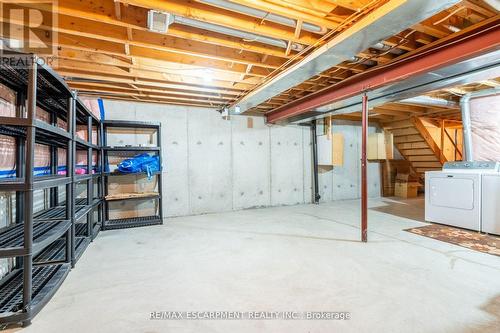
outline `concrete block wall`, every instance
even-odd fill
[[[106,119],[161,121],[162,125],[164,210],[166,217],[218,212],[259,207],[300,204],[312,202],[311,138],[309,128],[300,126],[267,126],[262,117],[233,116],[230,120],[223,120],[220,114],[212,109],[154,104],[136,103],[106,100],[104,104]],[[359,198],[360,184],[359,174],[360,162],[360,127],[358,123],[336,122],[332,130],[344,133],[345,141],[344,166],[320,172],[319,181],[322,202]],[[379,164],[369,164],[369,193],[371,197],[380,196]],[[252,119],[253,126],[249,129],[248,118]]]

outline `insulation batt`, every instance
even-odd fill
[[[15,170],[15,138],[7,136],[0,136],[0,171],[10,171]],[[16,113],[15,100],[16,102],[16,94],[10,89],[5,86],[0,84],[0,116],[15,117]],[[35,167],[48,167],[50,163],[50,147],[39,144],[35,144]],[[100,119],[99,107],[96,99],[86,99],[82,102]],[[50,118],[48,112],[37,106],[36,113],[36,118],[42,121],[49,122]],[[58,148],[58,166],[66,166],[66,150]],[[78,151],[76,156],[78,165],[87,165],[86,152],[82,151]],[[81,126],[77,129],[79,135],[86,141],[86,126]],[[57,121],[57,126],[67,131],[67,123],[59,118]],[[93,143],[97,143],[97,131],[95,128],[92,133],[92,139]],[[93,165],[97,164],[97,153],[93,152]],[[64,174],[66,172],[62,171],[60,173]]]
[[[81,139],[85,141],[88,141],[87,128],[85,125],[77,125],[76,128],[76,135]],[[93,126],[92,133],[92,142],[93,144],[97,144],[98,143],[97,136],[97,129],[94,127]]]
[[[472,148],[474,160],[479,161],[500,161],[500,96],[496,95],[471,99],[470,110],[472,134]]]
[[[0,135],[0,170],[5,171],[15,170],[15,138],[8,136]],[[15,116],[15,110],[16,112],[15,104],[16,96],[14,92],[6,87],[0,84],[0,116],[12,117]]]
[[[99,105],[97,99],[91,99],[82,97],[80,98],[85,106],[99,119],[100,119],[100,110]]]
[[[0,115],[3,116],[14,117],[15,115],[15,99],[16,97],[14,92],[6,87],[2,85],[0,85]]]

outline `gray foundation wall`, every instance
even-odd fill
[[[106,119],[157,121],[162,123],[164,214],[168,217],[219,212],[259,207],[302,204],[312,202],[311,140],[309,128],[296,126],[267,126],[262,117],[253,117],[253,128],[247,128],[247,116],[234,116],[229,120],[224,120],[219,113],[212,109],[167,105],[125,102],[105,100],[104,104]],[[322,172],[319,179],[322,201],[359,198],[359,127],[355,124],[346,124],[333,130],[343,130],[346,139],[345,162],[344,167]],[[380,192],[378,165],[370,165],[370,174],[375,176],[369,190],[372,196],[378,196]]]
[[[321,197],[320,202],[326,202],[338,200],[344,200],[360,198],[361,184],[361,166],[360,162],[361,156],[361,127],[359,122],[344,121],[334,120],[332,127],[332,133],[342,133],[344,137],[344,162],[342,167],[319,167],[319,190]],[[377,162],[368,162],[368,193],[369,197],[381,197],[380,169],[380,164]],[[368,133],[376,133],[377,127],[369,126]]]

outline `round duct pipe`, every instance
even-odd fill
[[[222,26],[193,19],[180,16],[174,16],[174,22],[180,24],[211,31],[235,37],[241,38],[248,42],[258,42],[282,48],[286,49],[288,45],[287,41],[275,38],[268,37],[246,32],[239,30]],[[303,45],[296,43],[292,43],[292,50],[297,51],[301,51],[304,47]]]
[[[221,8],[236,12],[239,12],[251,16],[264,20],[288,26],[295,28],[297,24],[296,20],[283,16],[275,14],[243,5],[224,0],[200,0],[200,2],[212,5]],[[302,27],[303,30],[319,34],[325,34],[328,30],[325,28],[314,24],[303,22]]]
[[[415,104],[421,104],[423,105],[434,106],[452,108],[457,108],[460,106],[455,102],[444,99],[427,96],[423,95],[424,96],[418,96],[406,99],[399,101],[400,103]]]

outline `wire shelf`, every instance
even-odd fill
[[[66,242],[65,238],[60,238],[45,249],[39,254],[34,258],[34,264],[45,264],[53,262],[58,262],[65,261],[66,257]],[[90,242],[90,239],[86,237],[75,237],[75,259],[78,260],[81,256]]]
[[[146,216],[144,217],[139,217],[120,219],[114,219],[106,221],[104,225],[104,229],[107,230],[129,228],[156,225],[162,224],[162,220],[161,220],[160,216]]]
[[[54,264],[56,265],[37,266],[32,269],[32,285],[33,305],[43,303],[45,298],[50,298],[70,270],[70,264]],[[0,285],[0,313],[3,313],[0,317],[0,323],[10,322],[7,316],[23,310],[22,305],[23,272],[21,268],[12,272],[1,280]]]

